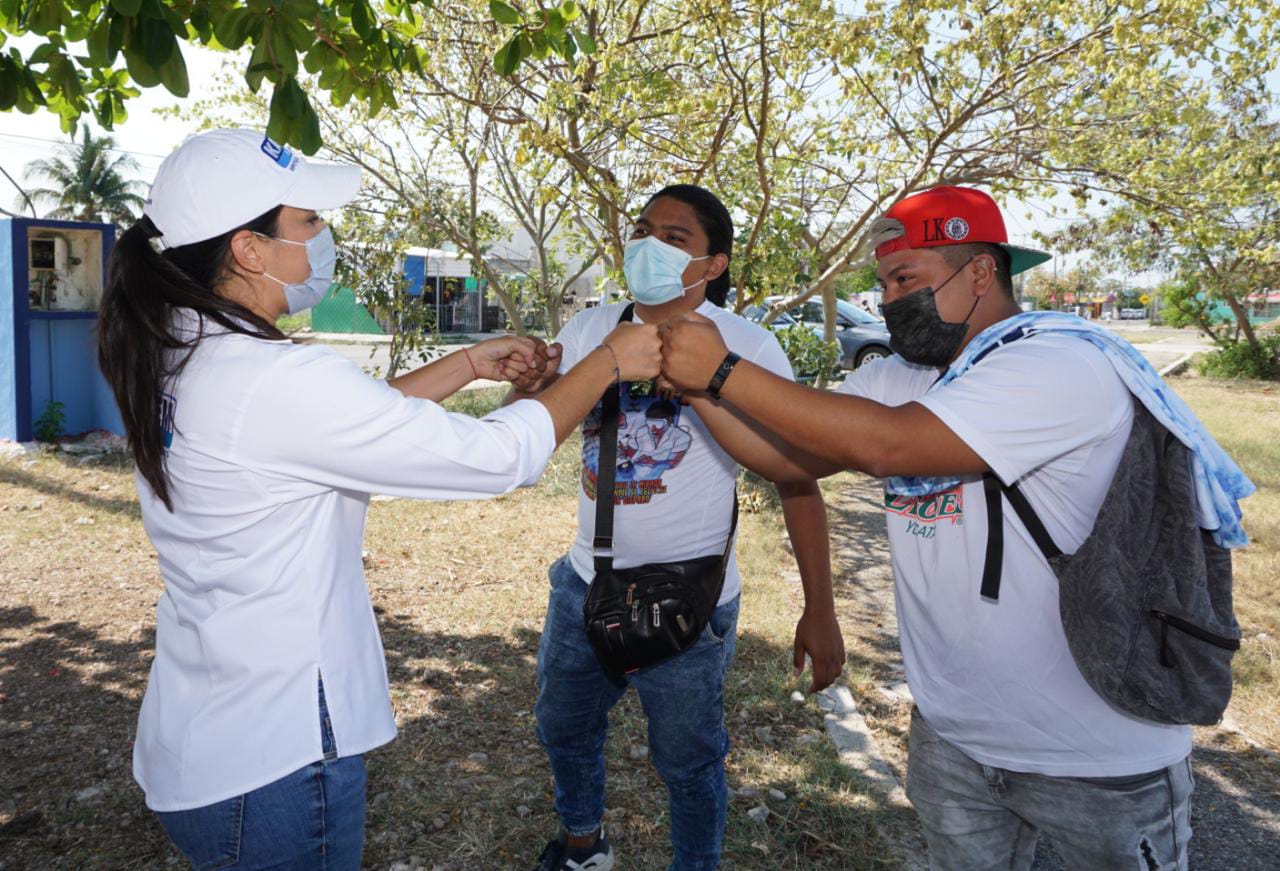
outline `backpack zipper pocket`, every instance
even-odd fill
[[[1151,610],[1149,613],[1162,623],[1161,638],[1161,664],[1168,668],[1174,667],[1167,655],[1167,644],[1168,628],[1172,627],[1201,641],[1225,650],[1235,651],[1240,648],[1240,640],[1224,637],[1208,631],[1194,624],[1175,616],[1156,610]]]

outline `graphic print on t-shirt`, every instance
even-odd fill
[[[884,501],[886,512],[899,515],[907,519],[907,532],[920,538],[933,539],[935,532],[935,524],[941,521],[948,521],[955,525],[963,525],[963,483],[949,489],[932,495],[916,497],[901,496],[886,492]]]
[[[653,497],[668,492],[663,480],[664,473],[678,465],[687,453],[693,441],[689,428],[680,425],[683,407],[679,402],[662,398],[653,393],[653,382],[623,382],[617,426],[618,433],[614,500],[617,505],[650,503]],[[588,498],[595,500],[599,461],[602,405],[598,402],[582,425],[583,447],[582,487]]]

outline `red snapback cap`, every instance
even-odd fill
[[[990,243],[1002,248],[1010,255],[1010,274],[1016,274],[1051,259],[1047,253],[1010,244],[1002,215],[998,206],[989,195],[977,189],[953,186],[942,186],[909,196],[892,206],[882,217],[898,220],[903,226],[905,234],[878,245],[874,251],[877,259],[899,250],[959,244]]]

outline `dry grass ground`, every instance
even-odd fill
[[[546,603],[546,568],[572,542],[578,446],[572,441],[558,452],[540,486],[496,501],[446,504],[378,500],[371,505],[366,540],[369,585],[382,627],[400,737],[371,756],[366,866],[381,869],[417,856],[426,867],[517,868],[530,866],[555,827],[547,765],[533,734],[534,657]],[[142,531],[129,470],[121,458],[81,465],[63,453],[0,461],[0,868],[147,868],[177,861],[129,776],[130,746],[154,641],[154,603],[161,590],[151,549]],[[879,811],[839,764],[815,704],[791,702],[790,636],[802,602],[799,585],[782,577],[794,564],[784,545],[780,513],[766,490],[747,488],[739,556],[748,582],[740,619],[741,639],[725,702],[734,743],[729,765],[730,786],[781,790],[786,800],[764,797],[773,814],[764,826],[745,816],[761,799],[734,801],[729,823],[726,868],[890,868],[873,826]],[[665,790],[647,760],[632,760],[630,749],[645,744],[643,719],[632,694],[614,715],[609,746],[609,822],[625,869],[665,868],[668,854]],[[460,396],[459,405],[473,414],[497,401],[493,392]]]
[[[423,866],[526,868],[555,827],[546,762],[533,734],[534,657],[546,600],[546,567],[571,543],[578,446],[572,441],[559,451],[540,486],[493,502],[441,504],[378,500],[371,506],[366,540],[369,584],[382,626],[401,737],[369,756],[370,796],[366,865],[377,869],[417,857]],[[141,528],[130,473],[121,459],[82,464],[63,454],[0,461],[0,868],[148,868],[177,862],[129,775],[129,747],[154,642],[154,603],[161,590],[150,548]],[[764,797],[773,814],[763,827],[745,816],[761,799],[734,800],[728,826],[725,868],[896,868],[879,831],[903,831],[904,817],[864,791],[827,742],[815,704],[791,702],[790,636],[802,602],[778,509],[766,489],[748,487],[739,554],[745,578],[738,656],[725,698],[733,745],[728,767],[731,786],[784,792],[786,800]],[[1280,545],[1280,391],[1263,385],[1229,385],[1184,379],[1177,386],[1262,488],[1246,505],[1246,523],[1256,542],[1237,562],[1237,606],[1247,634],[1231,714],[1246,732],[1277,747]],[[902,770],[906,706],[879,691],[901,676],[878,489],[872,482],[843,474],[823,484],[831,498],[838,601],[849,651],[846,677],[895,767]],[[666,794],[648,761],[631,759],[630,748],[646,743],[639,707],[631,696],[614,714],[609,748],[609,820],[624,870],[666,867]],[[459,408],[474,413],[495,402],[494,392],[461,396]],[[1274,771],[1262,770],[1256,789],[1275,789]]]

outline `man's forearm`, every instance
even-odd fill
[[[826,508],[820,489],[814,480],[803,482],[781,483],[776,485],[781,501],[784,518],[799,570],[805,599],[805,611],[815,615],[828,615],[834,613],[828,522]]]
[[[840,470],[833,465],[823,463],[792,446],[779,437],[756,425],[727,403],[714,403],[703,395],[689,398],[689,403],[717,442],[737,463],[771,482],[805,482]]]
[[[898,474],[931,475],[968,473],[986,468],[933,414],[914,402],[892,408],[867,399],[810,388],[779,377],[760,367],[742,360],[721,387],[721,396],[757,422],[820,460],[845,469],[855,469],[880,478]]]
[[[534,398],[545,406],[552,417],[555,428],[557,444],[561,443],[591,410],[609,386],[616,383],[617,374],[616,359],[610,351],[601,347],[591,352],[568,372],[558,376],[553,384]]]

